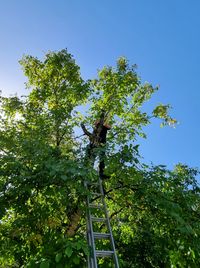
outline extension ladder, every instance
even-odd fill
[[[104,197],[104,193],[101,179],[99,176],[99,180],[97,183],[93,183],[85,182],[85,186],[89,193],[87,196],[87,238],[89,246],[91,250],[91,254],[88,255],[88,268],[98,268],[98,258],[105,258],[105,257],[109,258],[112,263],[112,267],[119,268],[119,265],[115,247],[111,226],[106,204]],[[94,224],[103,224],[106,226],[107,232],[103,233],[99,231],[95,231]],[[97,240],[101,240],[101,242],[107,242],[109,246],[109,249],[97,249]],[[106,245],[101,245],[104,246]]]

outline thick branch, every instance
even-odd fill
[[[92,134],[88,131],[83,123],[81,123],[81,127],[85,135],[90,136],[88,137],[92,137]]]
[[[79,221],[80,223],[81,215],[82,214],[80,209],[78,208],[71,217],[70,222],[70,224],[67,231],[67,236],[70,237],[74,236],[78,227]]]

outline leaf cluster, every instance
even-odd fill
[[[142,163],[137,142],[138,135],[145,137],[144,126],[149,125],[153,117],[161,118],[163,125],[177,123],[168,113],[169,105],[157,105],[150,114],[143,111],[143,105],[158,88],[142,82],[136,71],[136,65],[130,66],[126,58],[119,58],[115,67],[107,66],[100,70],[96,79],[85,81],[81,78],[79,67],[66,49],[58,52],[48,52],[43,60],[30,56],[24,56],[20,62],[27,79],[27,86],[31,91],[27,96],[20,98],[16,96],[8,98],[1,96],[0,101],[0,237],[0,267],[84,267],[90,250],[85,242],[86,223],[85,216],[87,191],[84,186],[84,180],[95,181],[99,177],[96,168],[89,164],[85,156],[88,139],[81,131],[80,122],[84,123],[92,129],[94,122],[105,112],[104,123],[112,126],[108,133],[106,148],[105,165],[106,178],[103,184],[121,267],[199,267],[200,226],[199,222],[200,208],[199,204],[200,190],[197,181],[198,171],[182,164],[177,164],[174,170],[169,170],[164,166],[148,166]],[[106,260],[100,260],[99,267],[110,267]],[[98,226],[99,230],[105,232],[107,228],[103,224]],[[96,148],[96,162],[102,148]]]

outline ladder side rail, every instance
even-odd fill
[[[99,178],[100,190],[102,194],[102,202],[105,209],[105,214],[107,219],[107,223],[108,229],[110,233],[110,237],[111,241],[112,249],[114,253],[113,258],[114,256],[115,267],[118,268],[119,268],[119,264],[118,259],[116,252],[115,244],[112,232],[112,228],[111,227],[108,213],[107,208],[107,207],[104,197],[104,192],[102,184],[102,181],[100,177]]]
[[[87,207],[86,212],[86,235],[89,248],[91,249],[92,247],[91,234],[89,220],[89,214],[88,199],[88,195],[86,198],[86,203]],[[89,251],[89,254],[87,256],[87,262],[88,268],[94,268],[93,263],[93,261],[91,257],[91,253]],[[85,181],[84,184],[86,190],[88,190],[87,183],[87,181]]]
[[[89,200],[89,196],[87,194],[87,210],[88,208],[87,218],[89,230],[87,231],[89,231],[88,235],[89,241],[88,241],[90,245],[91,242],[92,252],[92,256],[90,256],[90,264],[92,266],[88,268],[98,268],[97,261],[95,245],[95,241],[93,233],[93,225],[92,225],[90,209],[89,204],[90,204]],[[88,189],[87,187],[87,183],[86,185],[86,189]]]
[[[88,218],[89,217],[88,213],[89,213],[87,210],[87,236],[88,246],[92,248],[92,244],[90,232],[89,222]],[[93,260],[90,255],[89,253],[87,256],[87,258],[88,268],[94,268],[93,264]]]

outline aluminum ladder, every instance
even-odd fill
[[[112,267],[119,268],[118,258],[117,255],[113,236],[106,204],[104,194],[101,177],[99,177],[98,183],[85,182],[85,186],[89,193],[87,196],[87,236],[88,244],[91,250],[91,254],[88,257],[88,268],[98,268],[98,258],[106,258],[104,257],[110,258],[110,262],[112,263]],[[110,249],[100,249],[102,250],[96,249],[97,240],[101,240],[108,243]],[[98,232],[94,231],[94,224],[105,224],[107,231],[106,233]],[[103,216],[99,216],[98,213],[101,215]]]

